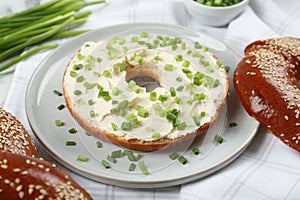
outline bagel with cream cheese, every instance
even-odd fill
[[[63,79],[63,87],[66,104],[71,114],[78,123],[89,132],[94,135],[130,149],[145,151],[151,151],[189,139],[196,137],[204,133],[217,118],[219,112],[226,100],[229,88],[229,82],[227,73],[215,56],[197,42],[192,41],[185,38],[142,32],[143,33],[124,36],[115,36],[107,41],[99,42],[86,42],[72,58],[66,68]]]

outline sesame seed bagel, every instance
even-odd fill
[[[228,95],[229,85],[228,75],[223,66],[212,53],[198,43],[187,39],[166,35],[158,35],[153,33],[141,32],[143,33],[123,36],[115,36],[107,41],[97,42],[91,41],[85,43],[69,62],[66,68],[63,80],[63,89],[67,107],[76,121],[86,130],[97,137],[108,140],[118,145],[131,149],[145,151],[151,151],[192,139],[204,133],[217,118],[220,110],[224,104]]]
[[[26,200],[39,199],[64,199],[69,200],[73,199],[80,200],[87,200],[92,199],[87,192],[82,189],[75,181],[64,172],[48,162],[36,158],[8,152],[0,152],[0,199],[22,199]]]
[[[245,56],[238,65],[234,74],[234,85],[238,95],[246,111],[281,140],[288,145],[300,153],[300,90],[297,85],[300,78],[300,39],[288,37],[279,38],[256,41],[248,45],[245,49]]]
[[[31,156],[36,156],[36,149],[34,143],[29,134],[19,120],[8,112],[1,108],[0,109],[0,151],[5,151],[13,153]]]

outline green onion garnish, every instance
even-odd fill
[[[201,117],[205,117],[206,116],[206,112],[204,111],[203,110],[200,114]]]
[[[236,127],[237,125],[237,123],[235,122],[231,122],[230,124],[229,122],[229,127]]]
[[[220,135],[215,135],[215,137],[214,138],[217,143],[221,144],[223,141],[223,137],[219,136]]]
[[[179,130],[184,130],[187,126],[186,122],[182,122],[180,123],[176,123],[176,128]]]
[[[132,58],[139,64],[142,64],[143,62],[144,61],[142,56],[137,55]]]
[[[136,167],[137,166],[133,163],[132,162],[129,166],[128,171],[134,171]]]
[[[73,94],[78,96],[79,95],[82,93],[80,90],[75,90],[73,93]]]
[[[122,72],[126,70],[126,65],[124,63],[120,63],[119,68],[121,73]]]
[[[173,160],[177,159],[179,155],[177,154],[179,153],[174,152],[170,154],[169,153],[169,157],[172,161]]]
[[[184,88],[184,86],[182,85],[176,88],[177,91],[182,91]]]
[[[175,56],[175,60],[178,61],[178,62],[183,60],[183,56],[180,54]]]
[[[58,96],[62,96],[63,94],[57,90],[53,90],[53,93]]]
[[[71,134],[73,134],[77,133],[77,130],[75,128],[72,128],[67,131]]]
[[[74,78],[77,76],[77,73],[73,71],[70,71],[70,76]]]
[[[165,70],[168,71],[172,71],[174,69],[174,65],[170,64],[166,64],[164,67]]]
[[[135,89],[133,88],[136,87],[136,82],[134,80],[130,80],[128,83],[128,88],[131,90]]]
[[[58,106],[57,109],[60,110],[64,109],[65,107],[66,106],[62,104]]]
[[[153,133],[151,137],[152,137],[152,139],[156,140],[160,138],[160,133]]]
[[[55,120],[55,125],[58,127],[63,126],[65,124],[60,120]]]
[[[174,99],[174,103],[179,104],[181,103],[181,99],[179,97],[175,97]]]
[[[156,101],[157,99],[157,93],[155,92],[150,92],[150,100],[152,101]]]
[[[118,131],[116,130],[118,129],[116,124],[112,122],[111,123],[112,128],[114,131]]]
[[[159,101],[164,102],[168,99],[168,96],[166,95],[161,94],[159,97]]]
[[[75,146],[76,144],[76,142],[74,141],[66,141],[66,146]]]
[[[78,155],[77,160],[81,162],[86,162],[90,159],[89,158],[83,155]]]
[[[97,148],[101,148],[102,147],[102,143],[100,141],[96,141],[96,146]]]
[[[131,155],[134,153],[131,151],[126,149],[123,151],[123,155],[128,155],[126,156]]]
[[[116,150],[112,152],[111,155],[112,158],[119,158],[123,156],[121,155],[123,155],[121,150]]]
[[[230,71],[230,67],[228,66],[226,66],[224,67],[227,73]]]
[[[170,89],[171,97],[175,97],[176,96],[176,92],[174,88],[175,87],[171,87]]]
[[[199,155],[200,154],[200,150],[196,147],[194,147],[193,149],[192,147],[192,151],[195,155]]]
[[[149,116],[149,113],[143,106],[137,105],[133,108],[136,108],[134,109],[138,111],[138,116],[145,118]]]
[[[110,167],[109,163],[107,161],[103,160],[102,159],[101,164],[102,164],[104,168],[109,169]]]
[[[144,162],[145,161],[142,161],[138,163],[138,166],[141,171],[144,175],[150,175],[150,173],[147,168]]]
[[[89,101],[88,99],[88,104],[91,105],[93,105],[95,102],[94,101],[90,99]]]
[[[182,78],[181,77],[177,77],[176,80],[176,81],[181,82],[182,82]]]
[[[73,70],[79,70],[83,68],[83,65],[81,64],[76,64],[73,66]]]
[[[93,118],[97,115],[96,114],[95,111],[91,110],[90,113],[90,117]]]
[[[157,54],[154,58],[155,61],[156,59],[156,61],[160,60],[160,58]]]
[[[80,83],[84,81],[85,80],[84,76],[80,76],[76,78],[76,82]]]
[[[112,89],[112,93],[114,96],[118,96],[120,93],[121,92],[119,88],[115,87]]]
[[[190,63],[188,60],[184,60],[183,64],[182,62],[182,67],[186,67],[185,68],[189,67]]]
[[[200,93],[199,95],[199,93],[195,93],[194,96],[194,97],[195,100],[199,100],[200,101],[205,99],[206,95],[204,93]]]
[[[179,162],[184,165],[187,164],[188,160],[183,156],[179,156],[178,159]]]
[[[107,160],[113,163],[116,163],[117,162],[116,159],[109,155],[107,155]]]
[[[110,71],[108,70],[104,70],[103,72],[103,76],[107,78],[111,78],[112,76]]]

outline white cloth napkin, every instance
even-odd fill
[[[71,176],[91,194],[94,199],[134,199],[164,200],[173,199],[194,200],[199,199],[203,200],[250,199],[300,199],[300,155],[285,145],[263,128],[260,128],[255,139],[242,155],[227,167],[207,177],[182,186],[154,189],[131,189],[108,185],[92,181],[78,175],[64,168]],[[249,43],[257,39],[288,35],[300,37],[300,5],[299,0],[282,1],[278,0],[250,0],[250,6],[241,15],[225,27],[216,28],[199,25],[187,12],[180,0],[111,0],[104,6],[96,6],[92,8],[93,12],[88,21],[82,28],[88,28],[92,29],[116,24],[136,22],[154,22],[183,25],[195,30],[208,34],[224,42],[231,48],[241,55],[245,46]],[[28,125],[24,106],[26,89],[31,76],[38,65],[51,51],[47,51],[34,56],[22,62],[17,65],[13,80],[4,108],[16,116],[26,127],[32,133]],[[52,162],[56,162],[48,154],[42,146],[38,144],[39,155]],[[60,43],[65,42],[61,39]]]

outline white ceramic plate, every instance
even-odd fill
[[[171,186],[188,182],[204,177],[218,170],[227,165],[240,155],[250,143],[255,135],[258,127],[258,123],[246,114],[235,94],[234,90],[231,85],[230,96],[226,106],[221,113],[221,120],[217,122],[215,126],[198,141],[192,144],[181,145],[170,149],[165,149],[149,153],[141,153],[142,156],[139,161],[144,161],[150,171],[150,175],[145,175],[140,171],[138,167],[132,172],[127,171],[130,161],[125,157],[119,158],[116,163],[110,163],[111,169],[105,169],[101,164],[101,160],[105,159],[112,151],[122,149],[122,148],[108,142],[102,141],[102,148],[97,148],[95,143],[98,139],[87,134],[73,119],[66,108],[60,111],[56,107],[65,103],[63,96],[58,96],[53,94],[53,90],[57,90],[62,91],[62,79],[65,67],[70,59],[78,50],[85,41],[94,40],[104,40],[118,33],[130,30],[133,31],[146,31],[164,34],[173,34],[191,38],[205,44],[210,50],[216,54],[224,65],[235,66],[240,58],[236,55],[223,44],[208,36],[197,33],[182,27],[158,24],[124,24],[95,30],[76,38],[62,46],[55,51],[42,62],[34,74],[28,87],[26,98],[26,109],[29,122],[36,136],[53,157],[68,168],[88,178],[101,182],[120,186],[142,188],[150,188]],[[188,163],[184,165],[177,161],[173,161],[169,159],[168,155],[175,151],[181,153],[188,159]],[[221,134],[224,139],[223,144],[216,144],[213,138],[215,134]],[[77,155],[84,155],[90,159],[86,162],[81,162],[77,160]],[[56,119],[62,120],[66,125],[57,128],[54,123]],[[201,152],[199,155],[194,155],[190,149],[197,146]],[[75,141],[77,146],[66,146],[66,141]],[[72,135],[67,131],[72,128],[76,128],[78,132]],[[237,122],[238,126],[230,128],[228,124],[232,122]],[[231,77],[234,69],[232,66],[229,74]]]

